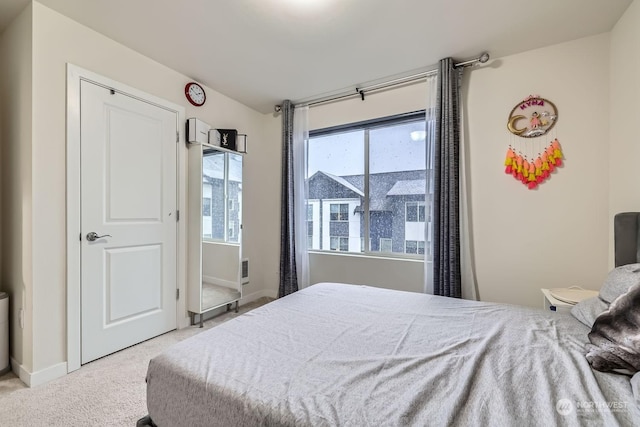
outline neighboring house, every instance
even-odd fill
[[[370,174],[369,185],[370,202],[369,211],[370,241],[368,251],[419,254],[425,254],[425,224],[429,221],[425,204],[425,190],[426,186],[424,170],[405,171]],[[323,171],[318,171],[308,179],[309,192],[307,225],[308,229],[309,248],[314,249],[359,252],[365,251],[364,242],[364,175],[337,176]]]
[[[240,221],[242,184],[242,168],[240,158],[216,151],[215,154],[206,154],[203,158],[203,184],[202,189],[203,205],[203,238],[233,243],[237,243],[241,225]],[[225,174],[228,174],[227,194],[225,196]],[[228,163],[225,169],[225,159]]]

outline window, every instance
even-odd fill
[[[229,221],[228,236],[229,241],[231,241],[235,239],[236,235],[236,223],[233,221]]]
[[[380,252],[392,252],[392,239],[386,238],[380,238]]]
[[[406,222],[425,222],[425,202],[408,202],[405,204],[406,218]]]
[[[330,239],[330,250],[335,251],[348,251],[349,249],[349,238],[347,237],[342,237],[332,236]]]
[[[349,204],[330,204],[330,221],[349,221]]]
[[[210,217],[211,215],[211,198],[209,197],[203,197],[203,210],[202,215],[206,217]]]
[[[309,211],[307,221],[315,221],[316,250],[340,250],[344,247],[353,252],[396,254],[400,256],[424,254],[424,249],[420,253],[416,242],[415,250],[406,251],[404,241],[424,241],[426,218],[426,147],[425,138],[426,128],[425,111],[406,114],[319,130],[311,131],[308,143],[308,197],[319,202],[319,210],[315,211],[315,219]],[[360,239],[360,245],[341,243],[342,240],[356,242]]]
[[[313,205],[311,204],[307,204],[307,248],[309,249],[313,249],[313,229],[314,225],[313,222],[314,218],[313,211]]]
[[[425,243],[424,241],[406,240],[405,243],[405,253],[410,254],[420,254],[424,255]]]

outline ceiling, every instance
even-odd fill
[[[451,56],[457,60],[471,59],[486,50],[494,58],[609,31],[633,0],[482,0],[128,0],[38,0],[43,4],[181,73],[261,112],[273,111],[273,106],[284,99],[301,101],[433,68],[440,58]],[[0,0],[0,29],[4,28],[30,0]]]

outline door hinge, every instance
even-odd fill
[[[178,289],[176,289],[176,300],[179,300],[180,292],[180,290]]]
[[[176,221],[178,222],[180,218],[180,212],[178,209],[176,212]]]
[[[81,243],[82,239],[82,233],[80,233],[79,236],[79,240]]]
[[[180,132],[176,131],[176,143],[179,143],[179,133]]]

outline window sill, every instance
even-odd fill
[[[220,241],[207,239],[203,239],[202,242],[204,244],[216,245],[231,246],[239,247],[240,245],[239,243],[235,243]]]
[[[393,261],[401,261],[419,263],[423,263],[425,258],[417,256],[395,255],[391,254],[363,253],[348,252],[332,251],[327,251],[311,250],[307,252],[311,255],[331,256],[344,257],[358,258],[365,259],[381,259]]]

